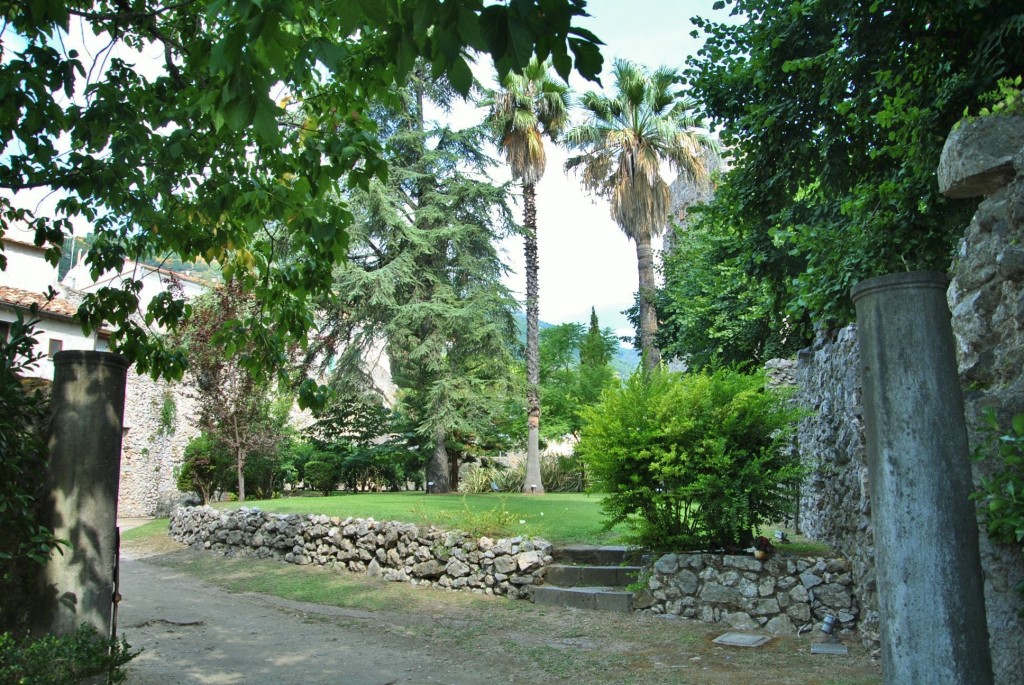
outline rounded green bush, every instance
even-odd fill
[[[656,550],[726,548],[746,545],[761,525],[781,520],[794,506],[794,491],[804,473],[797,454],[789,445],[789,435],[799,413],[784,392],[766,388],[763,374],[746,374],[724,369],[709,373],[681,374],[661,370],[651,373],[636,372],[622,388],[606,392],[601,403],[588,412],[577,450],[586,464],[593,489],[607,493],[603,506],[609,527],[624,521],[631,528],[630,541]]]

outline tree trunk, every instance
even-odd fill
[[[658,326],[654,300],[656,289],[656,283],[653,254],[650,236],[636,238],[636,250],[638,263],[639,283],[639,311],[641,350],[643,367],[647,372],[655,369],[661,364],[661,354],[655,343],[655,338]]]
[[[452,450],[448,450],[449,468],[449,490],[457,493],[459,485],[459,468],[462,457],[461,453]]]
[[[536,220],[535,185],[531,183],[523,183],[525,240],[524,241],[526,280],[526,346],[528,441],[526,477],[522,488],[523,492],[544,493],[540,470],[539,441],[540,403],[539,392],[539,271]]]
[[[435,426],[435,448],[433,456],[428,462],[426,471],[427,491],[433,494],[443,494],[451,492],[449,476],[449,461],[445,443],[446,433],[444,426]]]
[[[240,450],[236,452],[237,456],[237,469],[238,491],[238,502],[245,502],[245,481],[244,472],[245,458],[242,452]]]
[[[234,433],[238,488],[238,502],[245,502],[245,487],[244,468],[246,456],[245,451],[242,447],[239,433],[237,416],[232,416],[232,428]]]

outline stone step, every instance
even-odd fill
[[[622,587],[636,582],[641,570],[641,566],[606,566],[554,564],[548,568],[545,580],[547,584],[563,587],[608,586]]]
[[[580,544],[574,544],[555,547],[552,554],[556,563],[565,564],[604,566],[622,566],[631,561],[641,553],[636,550],[625,546],[599,546]]]
[[[533,597],[535,604],[593,610],[614,611],[627,613],[632,610],[633,593],[609,587],[568,587],[538,586],[533,589]]]

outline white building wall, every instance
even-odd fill
[[[32,292],[45,293],[48,287],[58,285],[57,270],[44,259],[44,249],[21,242],[12,240],[5,236],[2,241],[3,247],[3,253],[7,261],[6,269],[0,272],[0,285],[5,285]]]

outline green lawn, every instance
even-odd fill
[[[466,530],[474,535],[511,536],[519,535],[542,537],[556,544],[583,542],[594,544],[616,544],[623,528],[602,532],[601,496],[576,493],[553,493],[542,495],[511,494],[427,495],[421,492],[395,493],[337,494],[329,497],[307,496],[255,501],[223,503],[216,506],[225,508],[252,507],[275,513],[323,514],[334,517],[371,517],[377,520],[392,520]]]

